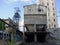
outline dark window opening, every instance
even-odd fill
[[[52,7],[54,4],[55,3],[52,3]]]
[[[28,9],[28,12],[31,13],[31,9]]]
[[[41,9],[38,9],[39,12],[41,12]]]
[[[49,3],[46,4],[49,5]]]
[[[46,41],[45,39],[46,37],[46,33],[38,33],[37,36],[37,41],[42,43]]]
[[[34,42],[34,35],[32,34],[27,34],[25,40],[26,42],[31,43],[29,42]]]
[[[54,20],[55,22],[55,19]]]
[[[54,11],[54,8],[53,9]]]
[[[55,13],[52,14],[55,16]]]

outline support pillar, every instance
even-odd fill
[[[37,38],[35,33],[34,36],[34,41],[37,42]],[[36,32],[36,24],[34,24],[34,32]]]

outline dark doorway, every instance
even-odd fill
[[[34,42],[34,34],[30,32],[28,34],[26,31],[25,35],[26,35],[25,41],[29,43],[32,42]]]
[[[37,41],[42,43],[46,41],[45,39],[46,37],[46,33],[44,32],[45,33],[41,32],[39,33],[37,33]]]

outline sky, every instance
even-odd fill
[[[58,27],[60,27],[60,0],[56,0],[56,5],[57,15],[58,17],[57,16],[58,20]]]
[[[4,18],[5,19],[9,17],[12,19],[13,19],[13,16],[15,12],[15,7],[19,7],[20,10],[21,22],[20,24],[23,25],[24,12],[23,6],[31,4],[37,3],[37,0],[0,0],[0,18]],[[57,12],[57,16],[60,16],[60,0],[56,0],[56,4]],[[60,17],[58,17],[58,25],[60,28],[60,19],[59,21]]]

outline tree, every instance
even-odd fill
[[[0,30],[4,30],[5,28],[5,22],[4,24],[1,20],[0,23]]]

